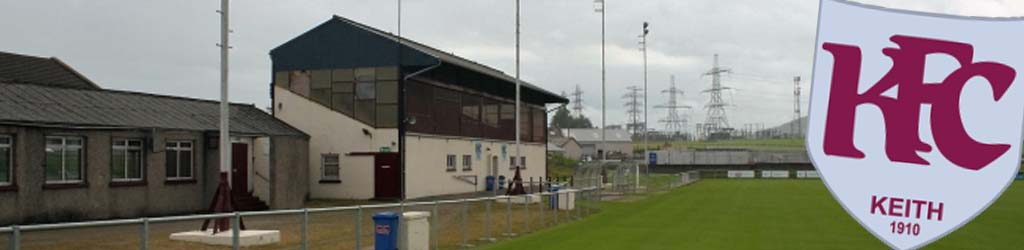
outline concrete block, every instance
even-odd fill
[[[408,250],[429,250],[430,244],[430,226],[429,222],[430,212],[414,211],[416,212],[407,212],[403,213],[400,229],[399,242],[399,249]]]
[[[565,189],[557,193],[558,199],[558,210],[573,210],[575,207],[575,194],[576,196],[575,190],[571,189]]]
[[[528,194],[524,195],[512,196],[511,199],[496,199],[495,201],[498,203],[507,203],[511,202],[513,204],[527,204],[527,203],[531,204],[540,203],[541,199],[540,195],[534,194]],[[531,197],[528,200],[527,197]]]
[[[170,235],[171,240],[191,242],[213,245],[231,246],[233,244],[232,239],[233,234],[231,230],[214,234],[212,230],[204,231],[192,231],[175,233]],[[239,234],[239,245],[243,247],[254,246],[261,246],[276,243],[280,241],[280,232],[277,230],[242,230]]]

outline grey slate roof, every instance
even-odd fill
[[[46,86],[34,84],[8,82],[0,82],[0,123],[14,124],[117,128],[152,128],[197,131],[217,131],[219,122],[219,102],[203,100],[120,91],[76,89]],[[304,133],[252,105],[240,104],[232,104],[230,112],[230,129],[232,133],[264,135],[306,136]]]
[[[552,152],[564,152],[565,150],[564,148],[560,146],[550,142],[548,143],[547,144],[547,151]]]
[[[100,89],[97,85],[56,58],[47,58],[16,54],[0,51],[0,80],[68,88],[89,89]]]
[[[581,144],[593,143],[601,141],[600,133],[601,129],[565,129],[564,134],[575,139]],[[605,140],[608,142],[632,142],[631,135],[627,130],[619,129],[605,129]]]

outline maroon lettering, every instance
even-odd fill
[[[915,214],[917,214],[917,218],[919,219],[920,217],[922,204],[923,205],[927,204],[927,201],[915,200],[912,202],[915,207],[916,207],[916,211]],[[909,206],[908,207],[909,209]]]
[[[1013,82],[1016,74],[1014,69],[1006,65],[994,62],[973,62],[973,46],[965,43],[898,35],[889,38],[900,48],[886,48],[881,52],[892,59],[894,65],[878,82],[863,93],[858,92],[862,57],[860,47],[833,43],[823,43],[823,49],[830,52],[834,58],[833,72],[826,121],[823,145],[824,152],[828,155],[856,158],[865,158],[864,154],[853,143],[854,122],[856,117],[856,108],[862,104],[873,104],[881,110],[885,127],[885,149],[887,157],[892,161],[922,165],[929,165],[928,161],[919,156],[917,152],[931,152],[931,146],[921,141],[918,126],[922,104],[931,104],[931,124],[935,145],[943,156],[959,167],[972,170],[980,170],[1006,152],[1011,147],[1007,144],[988,144],[976,141],[965,130],[960,113],[960,94],[969,79],[979,76],[988,81],[995,101],[999,101]],[[961,66],[939,83],[924,83],[924,75],[926,56],[931,54],[946,54],[956,59]],[[898,86],[897,97],[883,96],[883,92]]]
[[[877,214],[885,216],[920,219],[924,218],[928,220],[935,220],[942,221],[943,215],[944,203],[917,199],[905,198],[900,198],[881,196],[872,195],[870,214]]]
[[[938,203],[938,207],[937,208],[933,207],[934,203],[929,203],[928,206],[928,210],[927,219],[932,220],[933,213],[934,214],[938,215],[936,216],[938,221],[942,221],[943,212],[943,208],[944,204],[942,203]]]
[[[883,215],[887,215],[883,205],[887,198],[885,197],[881,197],[883,198],[879,199],[875,196],[872,196],[871,214],[875,214],[876,213],[876,209]]]
[[[889,215],[892,216],[902,217],[903,215],[896,210],[901,209],[902,209],[904,205],[902,205],[904,200],[900,198],[890,198],[889,201]]]

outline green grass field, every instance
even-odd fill
[[[820,180],[703,180],[695,184],[634,202],[605,202],[602,212],[584,220],[559,226],[485,248],[488,249],[582,249],[589,250],[614,249],[886,249],[885,245],[857,224],[833,199]],[[945,238],[930,245],[925,249],[1024,249],[1024,183],[1017,182],[989,209],[969,224]]]

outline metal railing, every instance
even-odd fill
[[[232,249],[239,249],[240,226],[242,219],[283,215],[301,215],[298,249],[310,249],[311,240],[310,215],[334,212],[353,212],[355,216],[352,245],[357,249],[363,249],[365,233],[362,227],[365,222],[366,212],[384,209],[396,209],[401,212],[414,211],[430,211],[430,239],[431,249],[440,249],[441,227],[446,226],[442,219],[441,208],[458,210],[460,242],[457,248],[472,248],[469,235],[480,232],[469,232],[468,225],[472,213],[480,213],[476,210],[470,212],[470,207],[484,203],[485,229],[481,238],[488,242],[494,242],[493,222],[499,222],[494,217],[498,212],[492,210],[492,205],[502,206],[498,201],[504,201],[505,231],[502,236],[511,237],[516,235],[515,226],[520,234],[531,232],[531,228],[540,228],[589,216],[598,208],[602,190],[600,186],[587,187],[514,196],[500,196],[447,200],[317,208],[191,215],[65,223],[29,225],[14,225],[0,228],[0,234],[9,234],[9,250],[22,250],[22,233],[74,229],[87,229],[120,226],[138,226],[138,249],[149,249],[152,224],[227,218],[231,220]],[[554,201],[553,197],[560,199],[573,199],[576,209],[568,210],[559,209],[559,201]],[[527,201],[523,203],[513,202],[513,199]],[[532,201],[536,198],[542,199],[538,202]],[[118,238],[128,238],[118,234]],[[371,226],[366,232],[373,231]],[[534,219],[539,216],[539,220]]]

